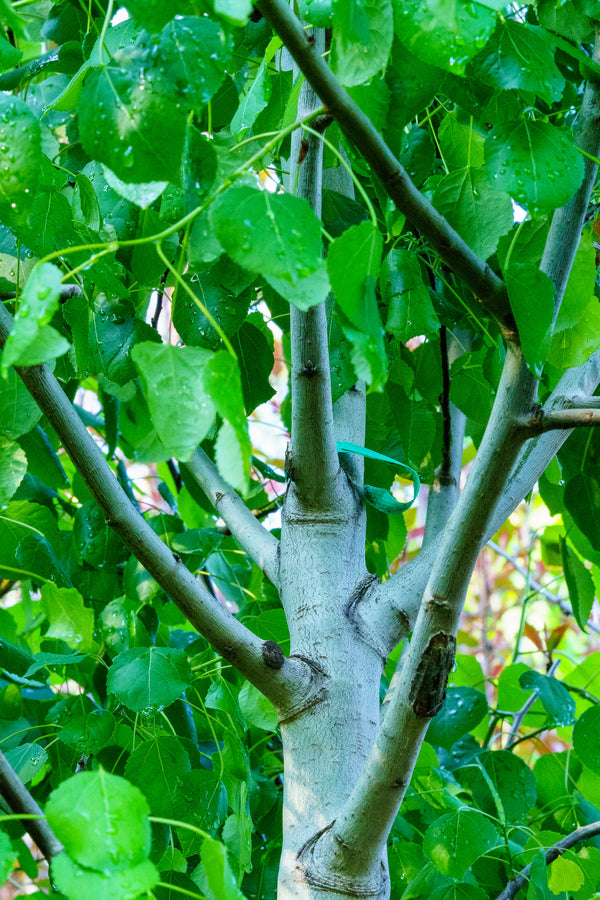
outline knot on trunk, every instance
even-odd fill
[[[379,861],[374,867],[374,871],[367,874],[352,874],[346,870],[352,868],[352,858],[354,854],[351,848],[341,844],[332,831],[334,821],[309,839],[298,853],[298,868],[300,876],[309,884],[318,889],[353,898],[372,898],[372,900],[382,900],[389,895],[387,874],[383,861]],[[347,862],[349,863],[344,872],[337,871],[331,861],[338,859],[340,866]],[[355,865],[360,866],[360,860],[355,859]]]

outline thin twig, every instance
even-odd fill
[[[558,605],[564,615],[571,617],[574,614],[572,608],[565,598],[562,598],[549,590],[536,580],[528,576],[527,570],[521,566],[517,559],[509,554],[501,547],[492,540],[488,540],[487,544],[492,550],[507,560],[520,575],[527,580],[532,589],[551,602]],[[586,624],[593,631],[600,633],[600,627],[591,621]]]
[[[545,859],[546,865],[549,865],[567,850],[576,845],[599,834],[600,834],[600,821],[598,821],[578,828],[549,848],[545,855]],[[496,900],[512,900],[521,888],[526,884],[529,879],[531,868],[531,864],[529,864],[513,879],[509,882],[501,893],[497,896]]]
[[[506,750],[510,750],[512,746],[516,743],[518,734],[522,723],[525,717],[538,699],[538,693],[534,691],[527,699],[519,711],[517,711],[514,717],[513,722],[505,748]],[[560,664],[561,660],[559,659],[553,662],[547,673],[548,677],[553,677]]]

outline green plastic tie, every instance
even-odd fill
[[[360,446],[344,441],[338,441],[336,445],[338,453],[354,453],[372,459],[381,461],[401,468],[409,472],[413,482],[413,497],[409,502],[403,503],[396,500],[388,490],[365,484],[363,490],[363,496],[368,503],[385,514],[399,514],[410,508],[415,501],[420,489],[420,479],[416,470],[410,466],[397,460]]]

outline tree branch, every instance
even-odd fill
[[[572,408],[547,410],[538,406],[531,415],[523,418],[518,425],[526,431],[528,438],[556,429],[570,429],[582,427],[600,426],[600,409],[586,408]]]
[[[546,866],[550,864],[564,853],[564,851],[582,842],[600,834],[600,821],[578,828],[549,848],[545,855]],[[501,893],[497,896],[496,900],[512,900],[518,892],[527,882],[530,876],[531,864],[529,864],[513,879],[509,882]]]
[[[515,323],[510,309],[505,285],[484,261],[479,258],[444,218],[418,190],[370,120],[350,97],[334,76],[285,0],[258,0],[257,6],[269,22],[348,139],[357,146],[391,198],[410,223],[422,233],[446,264],[466,282],[489,312],[499,321],[507,335],[514,339],[516,335]]]
[[[420,554],[388,581],[371,589],[361,606],[361,618],[378,638],[378,643],[390,652],[399,640],[407,633],[415,619],[435,555],[435,548],[429,544],[423,548]],[[490,538],[529,492],[569,435],[571,427],[580,427],[575,423],[541,433],[526,443],[516,461],[510,476],[506,481],[500,501],[493,515],[486,537]],[[582,198],[589,197],[595,183],[596,167],[586,165],[584,179],[575,197],[563,210],[556,211],[546,244],[543,264],[556,285],[555,300],[560,304],[578,246],[586,212]],[[600,381],[600,350],[593,353],[583,366],[566,370],[544,407],[544,415],[564,414],[566,407],[574,411],[600,409],[600,398],[592,397]],[[585,102],[580,113],[577,130],[579,145],[584,149],[598,146],[600,125],[600,83],[591,80],[586,87]],[[530,421],[531,410],[525,410],[520,419]],[[597,38],[594,52],[599,50]],[[597,148],[594,155],[600,155]]]
[[[382,584],[375,584],[366,594],[360,605],[360,614],[364,627],[374,635],[384,654],[389,653],[412,628],[417,616],[425,588],[439,547],[433,542],[421,550],[418,556],[405,565],[390,579]],[[568,430],[554,430],[526,442],[513,467],[510,477],[506,480],[499,503],[493,514],[486,536],[487,541],[492,537],[527,494],[532,490],[543,471],[555,456],[570,434]],[[600,350],[591,356],[582,367],[566,370],[545,406],[551,409],[555,404],[563,405],[566,397],[573,398],[572,404],[582,403],[586,408],[599,399],[591,396],[600,382]]]
[[[265,528],[246,506],[242,499],[222,477],[214,463],[199,447],[188,462],[180,464],[182,470],[188,473],[205,493],[228,528],[241,546],[275,586],[279,587],[279,576],[278,539]]]
[[[578,190],[568,203],[554,212],[540,267],[541,271],[549,276],[555,286],[554,303],[554,316],[551,329],[554,328],[577,250],[590,199],[596,180],[598,165],[586,155],[584,159],[584,178]],[[580,111],[575,128],[575,144],[587,154],[597,158],[600,154],[600,82],[591,78],[586,85]],[[597,23],[592,59],[597,64],[600,60],[600,28]]]
[[[438,712],[445,695],[446,683],[454,660],[455,638],[466,590],[477,556],[484,541],[494,509],[501,496],[504,484],[518,454],[523,438],[514,423],[532,403],[536,389],[535,377],[527,370],[520,348],[510,345],[489,423],[459,503],[445,529],[419,612],[407,653],[402,662],[401,676],[395,678],[386,698],[388,708],[374,746],[342,813],[333,824],[319,850],[320,863],[335,872],[342,867],[359,875],[368,871],[382,854],[389,832],[409,783],[419,750],[430,719]]]
[[[58,435],[89,490],[104,512],[106,520],[150,574],[174,601],[191,623],[214,646],[217,651],[243,674],[279,708],[284,709],[297,704],[301,695],[311,692],[312,669],[300,659],[286,658],[268,642],[263,642],[209,594],[176,554],[172,553],[134,507],[118,482],[99,448],[87,431],[56,379],[45,365],[17,368],[19,375]],[[12,326],[12,320],[7,310],[0,304],[0,340],[3,344]]]
[[[0,794],[5,800],[10,810],[15,814],[36,815],[44,816],[42,811],[8,761],[5,755],[0,750]],[[62,845],[57,839],[45,820],[46,819],[25,819],[21,822],[48,861],[63,850]]]
[[[290,306],[291,375],[292,415],[291,440],[286,461],[286,468],[301,503],[314,509],[326,509],[335,502],[335,481],[340,469],[335,443],[327,332],[326,306],[324,302],[305,311]],[[290,164],[290,188],[299,197],[306,199],[317,216],[321,218],[323,144],[316,135],[302,133],[298,129],[292,134]],[[301,90],[298,106],[298,119],[322,105],[309,83],[305,81]],[[320,54],[324,49],[324,30],[313,31],[310,38]]]

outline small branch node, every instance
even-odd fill
[[[284,655],[280,645],[273,641],[268,640],[263,642],[262,647],[262,656],[265,663],[269,668],[276,669],[282,668],[284,664]]]

